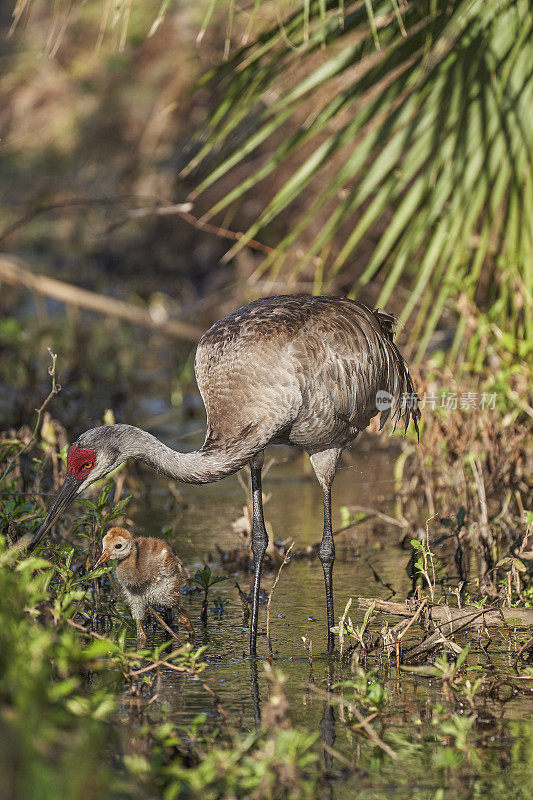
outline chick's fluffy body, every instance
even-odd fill
[[[143,619],[148,606],[152,604],[175,609],[179,607],[179,592],[185,582],[182,564],[176,554],[167,542],[151,537],[133,537],[128,530],[120,528],[113,528],[105,535],[103,543],[105,549],[112,553],[112,557],[118,559],[116,574],[121,586],[127,603],[135,620]],[[114,548],[117,542],[123,543],[125,552],[124,558]]]

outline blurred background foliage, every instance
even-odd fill
[[[195,5],[176,0],[91,0],[52,4],[41,0],[15,0],[0,9],[2,71],[0,76],[1,196],[0,250],[31,269],[147,308],[154,319],[185,318],[203,327],[255,296],[296,291],[350,295],[397,313],[403,325],[399,340],[408,357],[422,360],[439,350],[455,373],[498,374],[498,384],[527,380],[526,362],[531,355],[533,87],[533,18],[528,0],[401,2],[397,0],[248,0],[203,0]],[[34,343],[72,350],[72,378],[77,371],[75,353],[98,354],[96,370],[131,379],[132,358],[122,357],[118,321],[108,319],[94,329],[86,314],[17,289],[6,287],[0,299],[3,320],[0,334],[12,375],[22,370],[19,353],[29,350],[25,375],[31,374]],[[179,360],[186,365],[192,342],[178,347]]]

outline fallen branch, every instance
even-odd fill
[[[18,259],[0,254],[0,281],[15,286],[22,286],[41,295],[52,297],[66,304],[79,307],[114,318],[119,317],[137,325],[159,331],[187,341],[197,342],[204,331],[186,322],[174,320],[159,322],[155,321],[147,310],[121,300],[99,294],[47,276],[34,274],[31,270],[21,265]]]
[[[427,601],[425,598],[414,615],[407,623],[400,632],[397,637],[396,641],[397,645],[398,660],[399,662],[399,648],[401,641],[406,633],[411,627],[419,618],[422,612],[427,605]]]
[[[413,647],[404,654],[404,660],[407,661],[417,660],[422,656],[427,654],[432,650],[443,645],[447,645],[457,653],[461,650],[455,643],[448,641],[448,637],[470,626],[473,621],[483,617],[483,611],[479,611],[474,615],[469,615],[467,619],[461,623],[450,623],[438,626],[436,631],[421,642],[420,644]]]
[[[404,656],[407,661],[416,660],[441,644],[451,636],[467,628],[496,627],[530,628],[533,624],[533,609],[501,608],[485,608],[469,610],[453,608],[449,606],[427,604],[426,609],[430,620],[436,630],[422,642],[408,650]],[[405,622],[396,627],[400,633],[397,640],[397,648],[400,640],[419,616],[422,610],[422,605],[413,618],[413,610],[407,604],[359,597],[357,601],[360,608],[367,609],[374,603],[374,611],[412,618],[408,626],[403,628]]]
[[[533,626],[533,609],[505,607],[500,608],[460,609],[442,605],[428,605],[431,621],[435,624],[462,622],[468,621],[468,626],[472,625],[478,617],[483,616],[483,624],[488,627],[504,627],[527,628]],[[413,610],[405,603],[377,600],[370,598],[358,597],[357,601],[360,608],[366,609],[375,602],[375,611],[408,617],[413,616]]]

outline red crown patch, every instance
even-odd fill
[[[96,452],[89,448],[78,448],[73,444],[69,449],[67,459],[67,468],[68,474],[80,479],[87,477],[93,467],[96,460]]]

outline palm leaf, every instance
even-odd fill
[[[533,229],[532,205],[533,129],[533,18],[527,0],[450,0],[399,5],[396,0],[347,0],[343,3],[305,0],[284,23],[265,30],[207,78],[224,88],[222,100],[198,139],[201,144],[189,167],[198,182],[194,197],[222,188],[205,217],[215,216],[257,191],[280,170],[285,180],[226,258],[234,256],[251,238],[276,236],[280,222],[290,212],[291,228],[259,268],[273,276],[286,269],[291,280],[313,265],[317,290],[352,284],[352,295],[359,295],[371,282],[376,285],[379,303],[388,302],[400,282],[408,294],[400,316],[419,338],[418,357],[422,357],[444,315],[455,314],[459,336],[465,332],[465,321],[456,311],[456,299],[463,294],[492,312],[510,316],[517,335],[526,336],[530,327]],[[261,153],[263,161],[225,192],[233,170]],[[509,287],[513,278],[524,290],[523,312],[513,309]],[[357,250],[368,235],[377,244],[362,268]],[[314,112],[303,128],[295,122],[310,108]],[[310,234],[317,218],[327,216],[318,233]],[[295,263],[294,251],[304,252]]]

